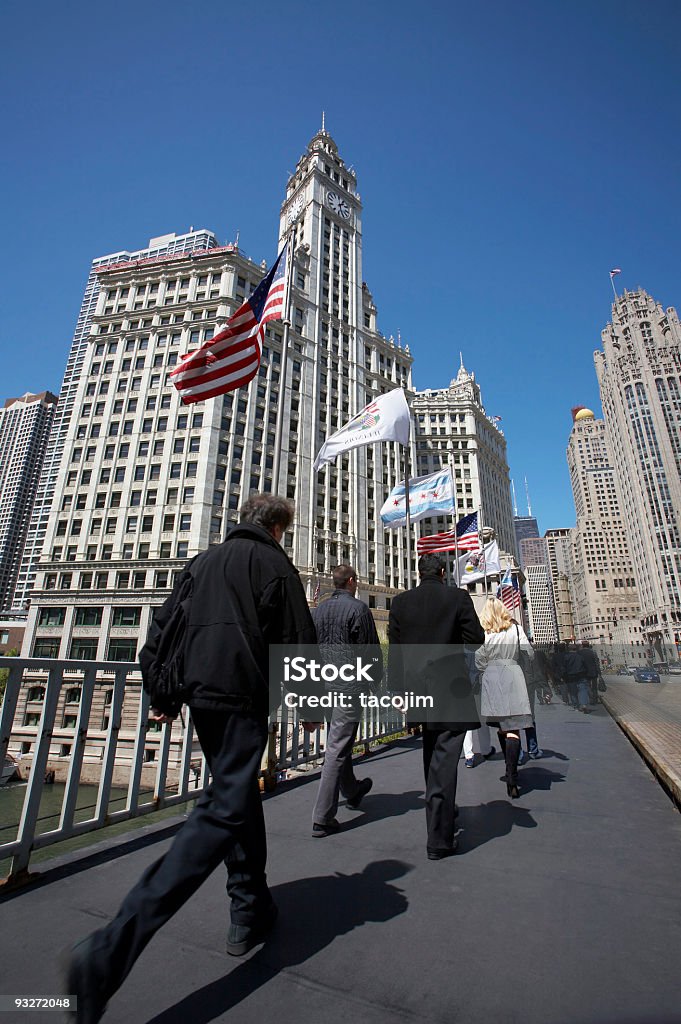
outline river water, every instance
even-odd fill
[[[123,833],[135,830],[167,818],[180,816],[191,810],[195,804],[191,801],[109,826],[72,839],[64,840],[34,852],[31,856],[30,866],[78,849],[84,848]],[[26,782],[16,782],[0,787],[0,844],[15,840],[27,790]],[[43,786],[37,829],[38,835],[58,827],[65,790],[63,782]],[[81,785],[77,794],[75,821],[82,821],[94,815],[98,791],[97,786]],[[128,790],[122,788],[112,788],[108,809],[110,813],[124,808]],[[9,860],[0,861],[0,879],[9,872]],[[151,791],[141,791],[140,802],[146,802],[150,797]]]

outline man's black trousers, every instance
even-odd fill
[[[455,836],[455,804],[458,767],[466,731],[436,730],[423,727],[423,755],[426,792],[427,850],[440,851],[452,848]]]
[[[91,951],[94,969],[100,978],[106,978],[107,997],[118,988],[151,938],[183,905],[223,860],[228,870],[227,890],[231,899],[231,921],[245,926],[254,923],[268,908],[271,902],[265,872],[267,852],[263,812],[257,777],[267,737],[267,719],[242,714],[194,709],[192,715],[197,734],[211,771],[212,779],[166,854],[148,868],[125,899],[113,921],[92,936]]]

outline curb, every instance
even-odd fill
[[[601,694],[601,700],[608,712],[636,749],[677,806],[681,811],[681,774],[661,756],[657,754],[636,725],[628,721],[627,717],[616,712],[610,705],[607,694]]]

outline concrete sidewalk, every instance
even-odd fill
[[[265,800],[270,846],[270,883],[282,914],[270,942],[241,961],[222,953],[227,925],[223,870],[219,870],[151,943],[105,1015],[105,1024],[264,1024],[436,1022],[440,1024],[680,1024],[679,979],[681,956],[681,817],[624,735],[602,707],[587,717],[560,704],[538,707],[539,741],[548,756],[521,769],[521,800],[507,800],[500,757],[468,770],[460,763],[460,854],[438,863],[426,860],[420,740],[403,740],[363,761],[357,774],[373,776],[375,786],[357,813],[341,807],[342,833],[322,840],[310,838],[310,816],[316,791],[316,776],[285,785]],[[56,952],[107,920],[143,869],[166,849],[171,839],[161,832],[136,838],[130,845],[68,858],[39,885],[4,901],[3,910],[3,993],[57,993]],[[46,1015],[28,1012],[1,1018],[18,1022],[45,1021]]]
[[[681,807],[681,676],[661,676],[661,684],[640,684],[630,677],[607,676],[606,681],[608,689],[601,697],[607,709],[667,788]]]

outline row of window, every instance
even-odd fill
[[[120,638],[111,638],[108,643],[105,660],[112,661],[135,662],[137,657],[138,640],[134,639]],[[67,656],[70,660],[97,660],[98,638],[83,638],[72,638]],[[32,656],[36,658],[58,658],[61,640],[57,637],[38,637],[34,642]]]
[[[139,626],[141,618],[141,607],[113,607],[111,626],[128,627]],[[102,623],[103,607],[81,607],[75,609],[74,626],[98,626]],[[67,607],[45,607],[40,610],[38,621],[38,626],[45,626],[64,625]]]

